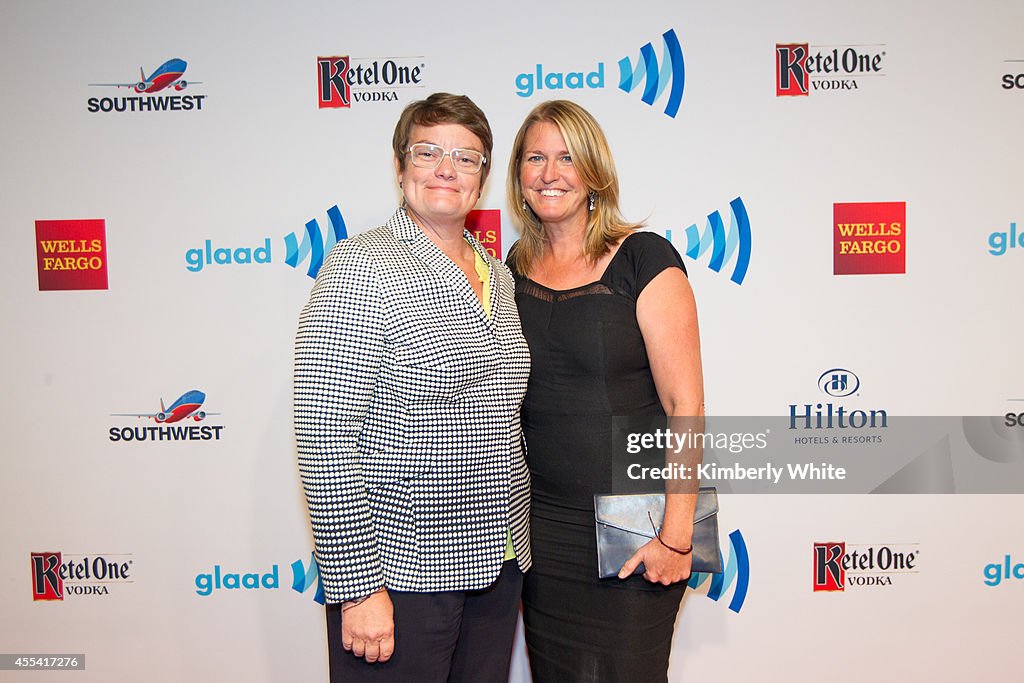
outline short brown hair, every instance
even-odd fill
[[[481,171],[481,188],[486,180],[489,170],[492,155],[493,137],[487,118],[479,107],[467,96],[440,92],[432,94],[425,99],[412,102],[403,111],[396,125],[393,136],[393,146],[395,157],[398,161],[400,170],[405,171],[405,159],[413,126],[431,126],[445,124],[456,124],[464,127],[480,139],[486,159]]]

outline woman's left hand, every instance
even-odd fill
[[[646,580],[652,583],[659,583],[667,586],[688,579],[691,574],[692,553],[683,555],[666,548],[656,537],[644,545],[625,563],[618,574],[619,579],[624,579],[630,576],[640,563],[644,564],[646,570],[643,576]]]

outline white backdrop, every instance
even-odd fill
[[[782,415],[790,405],[825,400],[815,383],[827,368],[846,368],[862,382],[849,407],[884,407],[892,415],[996,415],[1024,410],[1024,367],[1017,352],[1024,325],[1017,309],[1024,241],[996,256],[988,236],[1015,230],[1021,209],[1024,89],[1003,87],[1003,75],[1024,73],[1024,5],[988,0],[973,2],[697,2],[508,4],[338,3],[70,2],[1,0],[0,81],[4,89],[0,135],[0,215],[9,246],[0,255],[4,322],[0,568],[0,652],[85,654],[87,665],[75,680],[325,680],[326,640],[314,582],[303,593],[293,589],[293,562],[308,569],[312,544],[297,473],[290,417],[291,350],[297,315],[309,292],[308,262],[286,265],[285,235],[303,236],[308,220],[328,230],[327,210],[337,205],[351,234],[383,223],[399,201],[390,152],[390,134],[403,105],[437,90],[469,94],[485,111],[495,132],[494,169],[479,208],[502,210],[502,252],[517,238],[504,209],[507,151],[525,112],[547,97],[571,97],[596,114],[612,143],[621,179],[624,212],[687,248],[686,228],[718,210],[730,231],[730,201],[741,197],[750,223],[750,265],[741,285],[730,280],[738,255],[713,272],[710,252],[686,260],[699,305],[708,412],[720,415]],[[1019,495],[731,496],[722,497],[722,549],[731,558],[729,533],[739,531],[749,558],[718,600],[708,599],[709,582],[689,593],[679,619],[670,674],[678,680],[917,680],[1002,679],[1024,664],[1017,636],[1023,599],[1019,577],[985,583],[985,565],[1023,562]],[[834,203],[905,202],[905,274],[833,275]],[[40,291],[35,221],[103,219],[107,289]],[[914,551],[915,570],[886,574],[892,583],[813,591],[813,544],[825,541]],[[348,55],[353,65],[396,64],[422,67],[418,87],[358,89],[349,109],[318,109],[316,57]],[[875,73],[826,75],[842,88],[825,90],[812,73],[807,97],[776,95],[776,44],[808,43],[811,55],[854,50],[879,57]],[[650,106],[618,87],[620,59],[635,65],[646,42],[663,65],[663,34],[672,29],[680,42],[686,81],[677,116],[663,114],[668,90]],[[204,392],[206,420],[179,424],[222,427],[207,440],[111,441],[110,430],[159,426],[146,415],[193,389]],[[33,600],[33,553],[56,553],[71,562],[100,557],[129,566],[124,580],[67,579],[62,600]],[[537,72],[604,72],[603,87],[517,93],[517,76]],[[187,61],[185,90],[147,94],[103,84],[133,83],[174,57]],[[88,100],[201,96],[188,110],[92,112]],[[210,264],[190,271],[187,252],[271,246],[265,263]],[[221,573],[263,576],[260,587],[202,591],[196,576]],[[69,672],[0,673],[0,680],[66,680]],[[530,680],[520,642],[511,679]],[[728,609],[742,581],[749,582],[745,600]]]

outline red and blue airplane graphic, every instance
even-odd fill
[[[138,93],[155,93],[172,86],[178,91],[184,90],[189,84],[182,77],[187,67],[187,63],[183,59],[173,58],[168,60],[146,77],[140,65],[140,80],[132,83],[103,83],[89,84],[93,86],[126,87],[134,88]],[[193,81],[192,85],[202,83]]]
[[[200,410],[205,400],[206,396],[204,392],[197,390],[191,390],[184,393],[168,407],[165,407],[163,399],[160,399],[161,411],[157,413],[141,413],[111,414],[117,416],[148,418],[152,418],[158,423],[174,423],[191,417],[195,421],[200,421],[211,415],[217,415],[221,413],[210,413]]]

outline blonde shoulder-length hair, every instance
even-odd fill
[[[571,155],[574,168],[588,193],[592,193],[594,208],[590,211],[584,236],[583,253],[592,262],[607,253],[612,246],[643,224],[627,222],[620,213],[618,179],[608,142],[600,126],[591,114],[574,102],[563,100],[552,100],[540,104],[529,113],[517,133],[510,157],[507,181],[507,201],[521,235],[515,250],[510,255],[510,261],[517,272],[528,275],[533,263],[544,251],[546,240],[543,228],[537,217],[525,202],[520,176],[526,136],[532,125],[547,121],[557,126]]]

